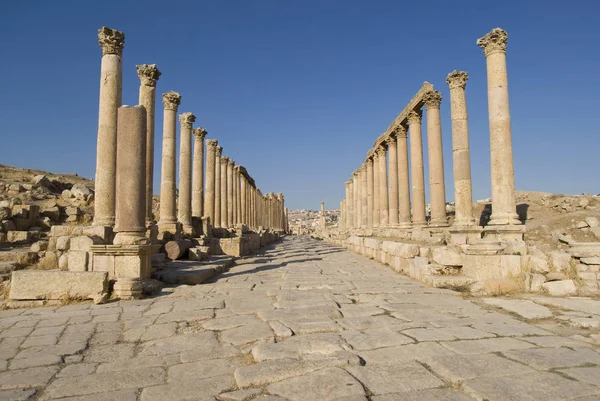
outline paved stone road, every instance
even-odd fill
[[[428,288],[372,261],[314,240],[287,237],[279,244],[254,257],[246,259],[213,282],[195,287],[182,286],[153,299],[97,305],[78,305],[0,311],[0,399],[122,400],[326,400],[354,401],[425,400],[600,400],[600,354],[593,336],[557,336],[551,331],[564,332],[566,326],[538,319],[535,327],[492,305],[472,303],[453,292]],[[600,313],[597,300],[588,302],[589,314]],[[539,309],[526,308],[527,313],[539,313]]]

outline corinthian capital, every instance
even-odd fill
[[[450,89],[456,89],[458,88],[465,89],[468,78],[468,73],[463,71],[455,70],[449,74],[446,79],[447,84],[449,85]]]
[[[419,124],[421,121],[421,114],[422,114],[420,110],[418,111],[413,110],[407,114],[407,119],[410,125],[411,124]]]
[[[142,84],[146,86],[155,87],[156,83],[159,78],[161,74],[156,65],[157,64],[142,64],[136,66],[137,73],[140,79]]]
[[[101,46],[103,55],[114,54],[121,56],[124,45],[125,37],[123,32],[107,27],[103,27],[98,30],[98,35],[99,45]]]
[[[186,112],[179,115],[179,120],[182,127],[183,128],[187,128],[191,129],[194,122],[195,122],[196,118],[197,117],[190,112]]]
[[[170,91],[166,93],[165,92],[162,96],[162,100],[164,105],[165,110],[168,110],[177,111],[179,106],[181,102],[181,96],[178,92]]]
[[[204,139],[207,133],[208,132],[204,129],[200,127],[193,129],[192,133],[196,136],[200,138],[200,139]],[[216,147],[216,144],[215,145]]]
[[[206,145],[207,149],[211,150],[216,152],[216,149],[218,145],[218,141],[215,139],[207,139],[206,141]]]
[[[376,151],[377,156],[381,158],[382,157],[386,158],[386,151],[387,151],[385,147],[383,146],[381,146],[377,148]]]
[[[487,56],[492,53],[497,51],[506,52],[506,48],[507,44],[508,36],[507,32],[500,28],[493,28],[489,33],[482,37],[477,40],[477,45],[483,49],[485,55]]]
[[[423,100],[427,109],[439,109],[441,104],[442,98],[441,92],[433,90],[435,91],[430,91],[425,93],[423,96]]]
[[[407,130],[405,126],[401,124],[399,124],[395,126],[393,132],[397,139],[400,139],[407,138]]]
[[[227,159],[228,163],[228,166],[232,166],[232,168],[235,164],[234,160],[229,158]]]
[[[221,156],[221,161],[220,159],[221,164],[226,166],[229,161],[229,158],[226,156]]]
[[[217,146],[216,151],[216,155],[217,157],[221,157],[223,148],[221,146]]]
[[[385,140],[385,142],[389,149],[390,146],[395,147],[397,142],[396,141],[396,136],[394,135],[389,135]]]

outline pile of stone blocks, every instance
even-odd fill
[[[577,274],[582,283],[581,291],[587,293],[598,293],[600,285],[600,243],[592,242],[588,243],[572,243],[568,253],[572,256]]]

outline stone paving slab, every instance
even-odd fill
[[[286,238],[280,243],[238,261],[238,265],[200,285],[166,287],[158,297],[134,301],[112,302],[105,305],[80,304],[29,309],[0,310],[0,399],[70,400],[75,401],[137,400],[286,401],[294,400],[380,401],[551,400],[576,399],[580,401],[600,400],[600,328],[578,326],[600,309],[600,301],[589,298],[566,298],[530,297],[523,302],[495,302],[482,308],[483,300],[465,299],[455,291],[429,288],[375,262],[315,240],[303,238]],[[554,316],[524,321],[533,316],[511,311],[511,307],[539,311],[549,308]]]

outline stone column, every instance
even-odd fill
[[[321,230],[324,230],[326,226],[325,213],[325,204],[324,202],[320,202],[320,226]]]
[[[218,145],[216,149],[215,170],[215,218],[214,227],[221,227],[221,204],[222,196],[221,198],[222,184],[222,168],[221,170],[222,162],[221,158],[222,156],[222,147]]]
[[[163,129],[162,158],[160,205],[159,231],[175,234],[177,230],[176,203],[176,144],[176,114],[181,101],[181,97],[177,92],[171,91],[163,94],[162,100],[164,105]]]
[[[135,66],[141,82],[139,93],[139,104],[145,107],[146,111],[146,157],[145,176],[146,190],[145,194],[146,202],[146,216],[145,220],[147,228],[154,220],[152,208],[153,204],[153,187],[154,165],[154,147],[155,117],[156,83],[161,74],[155,64],[144,64]]]
[[[240,173],[239,166],[236,166],[234,170],[234,217],[233,222],[234,220],[234,226],[241,223],[241,200],[240,193],[241,195],[240,186]]]
[[[469,226],[474,226],[476,221],[473,215],[472,190],[468,125],[468,115],[467,111],[465,89],[468,78],[467,72],[457,71],[456,70],[449,74],[446,80],[450,88],[450,98],[452,129],[453,157],[454,184],[455,198],[455,219],[452,227]]]
[[[412,226],[415,228],[423,228],[426,224],[425,196],[424,185],[424,177],[423,154],[422,144],[421,121],[421,111],[411,111],[408,116],[410,135],[411,176],[412,186]]]
[[[366,168],[367,190],[367,227],[371,228],[373,227],[374,203],[373,165],[373,156],[369,155],[366,160]]]
[[[431,91],[424,94],[424,98],[427,114],[427,127],[428,149],[429,171],[430,198],[431,216],[429,224],[432,227],[444,227],[448,225],[446,214],[445,181],[444,176],[442,141],[440,113],[440,106],[442,97],[439,91]]]
[[[406,127],[402,125],[395,126],[395,134],[397,141],[398,167],[398,178],[399,208],[398,226],[401,228],[407,229],[411,227],[411,215],[410,192],[409,169],[407,139],[407,132]]]
[[[279,206],[279,214],[280,218],[279,222],[280,226],[280,230],[284,231],[288,231],[286,230],[285,215],[285,202],[284,195],[281,193],[278,194]]]
[[[234,207],[234,162],[232,159],[228,159],[227,170],[227,227],[233,227]]]
[[[228,206],[227,208],[228,200],[228,170],[229,158],[226,156],[222,156],[221,159],[221,202],[220,206],[221,210],[221,221],[220,226],[224,228],[228,228]]]
[[[393,227],[398,227],[399,207],[398,171],[397,148],[397,138],[393,135],[386,139],[388,150],[388,160],[389,182],[389,225]]]
[[[122,102],[122,53],[125,38],[122,32],[103,26],[98,32],[99,43],[102,49],[100,93],[95,182],[94,226],[113,226],[115,222],[115,202],[117,135],[117,111]]]
[[[242,195],[240,200],[241,204],[241,223],[245,225],[249,226],[248,217],[248,210],[247,206],[248,196],[248,190],[247,181],[244,175],[241,173],[241,181],[240,185],[241,185],[240,189]]]
[[[352,184],[353,192],[353,216],[354,222],[353,226],[356,228],[360,228],[360,212],[361,214],[360,205],[359,190],[358,169],[353,172]]]
[[[204,207],[204,144],[207,131],[202,128],[197,128],[193,130],[194,140],[193,171],[192,194],[192,216],[197,217],[201,217],[205,216]],[[212,225],[212,219],[210,221]]]
[[[118,109],[117,154],[116,187],[117,191],[116,202],[116,211],[115,229],[116,235],[113,242],[116,245],[138,245],[147,244],[145,223],[146,211],[146,187],[145,183],[146,171],[146,112],[144,106],[137,106],[133,107],[125,106]]]
[[[216,168],[216,152],[218,141],[213,139],[208,139],[206,142],[207,155],[206,156],[206,194],[204,208],[204,214],[209,217],[210,224],[215,226],[215,194],[216,174],[215,176]]]
[[[186,112],[179,115],[180,125],[180,140],[179,175],[178,220],[182,225],[184,233],[192,234],[191,213],[191,200],[192,178],[192,153],[191,149],[192,145],[192,126],[196,119],[192,113]]]
[[[352,190],[352,180],[345,181],[346,189],[346,227],[349,229],[353,227],[352,207],[353,203],[352,196],[353,191]]]
[[[373,227],[379,227],[381,219],[380,206],[380,187],[379,154],[373,149]]]
[[[368,195],[367,180],[367,167],[366,163],[362,163],[360,170],[360,177],[361,199],[361,221],[360,226],[367,229],[368,223],[368,203],[367,199]]]
[[[345,200],[342,200],[340,203],[340,213],[338,221],[338,227],[340,231],[343,231],[345,228]]]
[[[492,199],[492,212],[491,219],[488,225],[521,225],[516,212],[516,207],[512,143],[506,62],[506,49],[508,34],[500,28],[496,28],[477,41],[477,45],[483,49],[486,58],[488,90],[488,100],[490,135]]]
[[[379,154],[379,184],[380,196],[379,200],[380,204],[380,226],[386,227],[389,226],[389,211],[388,188],[387,182],[386,161],[386,148],[382,146],[377,149],[377,151]]]

